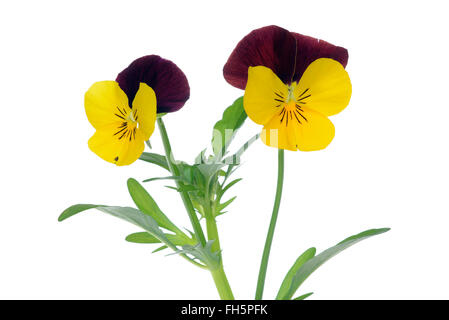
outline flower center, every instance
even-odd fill
[[[279,114],[279,120],[281,124],[285,122],[285,125],[288,126],[289,122],[292,123],[303,124],[303,122],[307,122],[307,119],[304,114],[305,112],[303,106],[307,103],[306,100],[312,95],[308,94],[309,89],[305,89],[297,98],[295,95],[295,90],[297,86],[296,82],[287,87],[288,89],[286,98],[280,93],[275,92],[275,96],[274,101],[279,105],[275,106],[282,108]]]
[[[116,107],[118,112],[114,114],[121,120],[120,124],[117,128],[117,130],[114,134],[119,140],[123,139],[127,139],[130,141],[134,140],[136,136],[136,131],[139,127],[139,123],[137,122],[138,118],[138,114],[136,109],[131,109],[127,114],[125,108]]]

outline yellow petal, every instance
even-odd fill
[[[266,145],[280,149],[284,149],[293,151],[297,151],[295,136],[294,132],[291,130],[293,129],[292,120],[290,119],[290,115],[285,112],[281,112],[277,111],[277,113],[264,127],[261,134],[261,139]],[[289,124],[286,123],[288,118]]]
[[[97,130],[93,136],[89,140],[88,144],[90,149],[101,158],[106,161],[113,163],[119,166],[128,165],[132,163],[138,159],[142,153],[145,145],[142,133],[138,130],[127,132],[123,131],[118,134],[116,134],[119,128],[112,130]]]
[[[122,91],[117,82],[113,81],[101,81],[93,84],[85,94],[85,110],[89,121],[95,129],[106,128],[125,120],[125,116],[130,110],[128,103],[128,99],[125,93]]]
[[[328,116],[336,114],[343,110],[348,104],[351,96],[352,88],[349,76],[343,66],[338,62],[328,58],[320,58],[310,64],[304,73],[294,91],[295,98],[299,106],[304,106],[317,111],[324,115]]]
[[[280,106],[287,97],[288,91],[287,87],[269,68],[262,66],[248,67],[248,79],[244,96],[244,108],[249,118],[253,120],[255,123],[264,125],[272,119],[274,115],[280,111]]]
[[[334,137],[335,131],[333,124],[327,117],[311,109],[305,107],[301,108],[294,107],[294,104],[288,104],[283,110],[275,115],[264,127],[261,136],[262,141],[269,146],[294,151],[298,150],[305,151],[314,151],[323,149],[327,147]]]
[[[303,110],[302,114],[308,121],[301,121],[301,124],[295,122],[292,126],[294,135],[292,138],[295,142],[297,148],[302,151],[314,151],[323,149],[327,147],[333,139],[335,134],[335,128],[331,121],[327,117],[312,109],[306,107],[302,107]]]
[[[133,101],[133,113],[134,119],[138,122],[139,126],[139,130],[142,135],[144,140],[148,140],[155,129],[155,125],[157,113],[156,108],[156,96],[154,90],[145,83],[140,83],[139,89]]]

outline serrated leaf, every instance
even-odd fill
[[[221,191],[219,195],[221,199],[221,197],[222,195],[233,186],[237,183],[241,181],[242,179],[243,178],[239,178],[237,179],[236,179],[228,183]]]
[[[365,231],[353,236],[347,238],[339,243],[335,246],[328,249],[322,252],[304,263],[298,270],[293,278],[292,283],[288,291],[288,293],[280,297],[281,300],[287,300],[291,299],[294,294],[303,282],[317,269],[328,260],[336,255],[342,251],[359,242],[370,237],[384,233],[390,230],[389,228],[383,228],[379,229],[372,229]]]
[[[243,97],[240,97],[230,106],[225,110],[223,114],[222,119],[217,122],[214,126],[212,142],[212,148],[214,153],[217,157],[221,159],[224,155],[229,145],[234,137],[236,132],[243,124],[247,117],[246,113],[243,107]]]
[[[276,300],[278,300],[287,295],[291,287],[293,279],[295,275],[301,266],[306,262],[315,256],[316,252],[316,248],[311,247],[299,256],[284,278],[284,279],[279,290],[277,295]]]
[[[297,297],[297,298],[292,299],[294,300],[304,300],[309,297],[314,293],[312,292],[308,293],[307,293]]]
[[[183,233],[170,220],[160,209],[154,200],[146,190],[136,179],[130,178],[127,182],[128,189],[130,194],[138,209],[144,213],[152,217],[157,222],[159,226],[171,231],[175,233]]]
[[[166,158],[164,155],[157,154],[155,153],[143,152],[139,159],[147,162],[152,163],[167,170],[168,171],[170,171],[169,168]]]
[[[217,211],[221,211],[231,204],[236,198],[236,196],[233,197],[225,202],[218,205],[217,207]]]

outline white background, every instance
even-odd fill
[[[358,244],[327,263],[308,279],[298,293],[316,292],[310,299],[448,299],[448,233],[449,129],[447,4],[443,1],[351,1],[258,1],[3,1],[0,6],[0,93],[1,121],[0,298],[214,299],[218,297],[209,274],[176,257],[150,253],[152,246],[127,243],[123,237],[139,229],[92,209],[61,224],[56,219],[63,209],[74,203],[94,203],[116,205],[133,205],[126,188],[127,177],[142,179],[167,174],[160,169],[139,161],[129,167],[116,167],[103,161],[88,150],[87,141],[94,131],[84,115],[83,94],[94,81],[111,80],[134,59],[147,54],[158,54],[175,62],[188,75],[192,97],[181,111],[165,117],[176,158],[191,161],[210,141],[212,127],[226,106],[244,93],[227,84],[222,77],[222,67],[238,41],[253,29],[273,24],[349,48],[348,69],[353,85],[353,96],[348,108],[332,119],[336,127],[336,138],[326,150],[312,153],[286,152],[286,181],[267,279],[265,298],[273,298],[285,273],[300,253],[314,245],[320,251],[351,235],[370,228],[392,227],[390,232]],[[277,152],[258,141],[244,157],[245,165],[235,173],[245,179],[228,194],[239,196],[219,222],[225,267],[237,298],[253,299],[261,252],[274,198]],[[177,193],[163,187],[165,183],[154,182],[146,186],[164,211],[181,226],[191,227]],[[236,139],[235,148],[261,129],[248,120]],[[152,138],[154,151],[163,151],[157,131]]]

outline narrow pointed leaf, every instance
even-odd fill
[[[300,269],[303,264],[315,256],[316,252],[316,249],[312,247],[307,250],[298,257],[296,261],[290,269],[284,279],[279,290],[277,295],[276,300],[278,300],[287,295],[291,287],[293,279],[298,270]]]
[[[312,292],[308,293],[307,293],[298,297],[293,299],[294,300],[304,300],[309,297],[314,293]]]
[[[59,221],[62,221],[76,214],[92,208],[95,208],[103,212],[111,215],[131,223],[135,225],[140,227],[149,233],[160,242],[162,242],[166,244],[173,249],[177,250],[176,246],[172,243],[170,241],[163,232],[162,232],[157,223],[151,216],[147,215],[136,209],[129,207],[106,206],[102,205],[82,204],[84,205],[76,205],[72,206],[64,211],[59,217]]]
[[[158,177],[146,179],[141,182],[148,182],[162,180],[174,180],[183,181],[185,180],[181,177],[172,176],[169,176],[165,177]]]
[[[237,183],[241,181],[242,179],[243,178],[239,178],[237,179],[236,179],[230,182],[220,191],[219,195],[219,199],[221,199],[222,195],[233,186]]]
[[[218,205],[217,207],[217,211],[220,211],[224,209],[233,202],[236,198],[236,196],[235,196],[223,203]]]
[[[170,220],[160,209],[154,200],[146,190],[139,182],[134,179],[130,178],[127,182],[129,192],[132,198],[139,210],[148,215],[152,217],[157,222],[159,226],[176,233],[182,233]]]
[[[169,248],[165,245],[164,245],[160,247],[159,247],[156,249],[152,251],[152,253],[156,253],[163,250]]]
[[[200,244],[194,245],[195,246],[187,245],[182,247],[182,250],[178,250],[175,254],[188,254],[203,262],[207,266],[212,269],[217,268],[220,262],[220,257],[219,252],[212,252],[212,248],[213,240],[212,241],[208,241],[204,247]]]
[[[134,243],[147,244],[161,243],[160,242],[158,239],[147,232],[139,232],[128,235],[125,239],[126,241]]]
[[[169,167],[165,156],[163,155],[157,154],[155,153],[143,152],[139,159],[147,162],[152,163],[169,171]]]
[[[291,299],[294,294],[303,282],[317,269],[328,260],[336,255],[342,251],[359,242],[370,237],[384,233],[390,230],[389,228],[382,228],[380,229],[372,229],[365,231],[353,236],[349,237],[337,244],[337,245],[326,250],[317,255],[303,264],[301,268],[297,271],[293,279],[292,284],[287,294],[279,298],[287,300]]]
[[[246,113],[243,107],[243,97],[240,97],[229,107],[225,110],[223,114],[222,119],[217,122],[214,126],[213,136],[212,143],[213,152],[218,158],[222,158],[226,152],[229,145],[234,137],[236,132],[243,124],[247,117]]]
[[[139,232],[128,235],[125,240],[129,242],[137,243],[142,244],[149,244],[160,243],[160,241],[156,238],[147,232]],[[197,242],[196,241],[190,238],[176,235],[174,234],[165,234],[165,235],[170,242],[177,246],[189,245],[193,245]]]
[[[104,205],[84,204],[77,204],[70,207],[63,211],[59,217],[58,216],[58,221],[60,221],[60,222],[72,216],[89,209],[96,208],[103,206]]]
[[[107,206],[103,207],[98,207],[97,209],[103,212],[111,215],[131,223],[135,225],[140,227],[151,234],[161,242],[170,243],[166,236],[159,227],[158,223],[150,216],[134,208],[128,207],[112,207]]]

